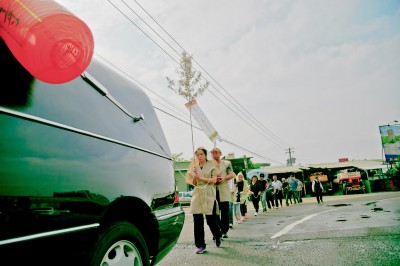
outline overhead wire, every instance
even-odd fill
[[[175,62],[179,64],[178,61],[163,48],[154,40],[140,27],[131,19],[127,15],[123,13],[121,9],[119,8],[109,0],[106,0],[127,19],[134,25],[166,54]],[[258,132],[265,137],[267,137],[261,131],[257,129],[229,106],[224,102],[216,95],[210,91],[208,91],[230,110],[234,113],[240,118],[247,124]],[[163,40],[173,51],[179,55],[179,53],[167,42],[146,22],[135,12],[129,6],[129,9],[143,21],[150,28],[155,32],[157,36]],[[167,32],[164,29],[158,22],[156,22],[148,12],[140,6],[169,36],[185,51],[185,49]],[[235,106],[230,100],[226,98],[224,94],[220,92],[217,88],[210,83],[214,88],[218,92],[223,95],[225,99],[238,109],[242,113],[243,113],[240,109]],[[208,72],[206,73],[218,84],[222,87]],[[205,71],[206,71],[198,62],[193,59],[196,63],[198,65]],[[274,142],[278,145],[281,146],[278,142],[270,138]],[[250,151],[246,149],[242,148],[243,149],[256,155],[256,153]],[[262,124],[257,121],[256,125],[260,126]],[[227,92],[230,97],[234,99],[236,103],[237,101]],[[134,80],[138,83],[143,86],[144,85],[136,80]],[[121,0],[124,4],[128,6],[123,0]],[[222,89],[226,91],[225,88]],[[244,110],[244,108],[239,104]],[[254,116],[250,115],[254,118],[255,120]],[[267,158],[266,156],[262,158]],[[262,155],[258,155],[256,156],[261,156]],[[268,159],[272,161],[272,159]],[[230,143],[229,141],[226,142]]]
[[[186,114],[182,109],[177,107],[176,105],[172,104],[153,90],[135,78],[131,75],[124,71],[120,68],[107,59],[103,56],[96,52],[94,53],[99,57],[106,62],[116,70],[123,74],[131,79],[139,85],[147,90],[153,94],[158,97],[162,100],[169,104],[176,109],[175,113],[179,112],[183,115],[187,115]]]
[[[245,119],[235,111],[227,104],[223,101],[215,94],[210,91],[208,91],[224,105],[236,115],[244,122],[263,136],[270,139],[276,144],[282,148],[286,148],[281,145],[278,141],[266,135],[258,129],[252,124],[247,120]],[[157,35],[161,40],[165,43],[178,55],[180,55],[171,45],[152,28],[144,19],[127,4],[124,0],[119,0],[126,6]],[[155,41],[141,28],[135,23],[126,15],[122,11],[122,10],[108,0],[114,7],[130,21],[142,32],[149,38],[159,47],[170,57],[174,58],[165,50]],[[238,108],[222,93],[211,83],[210,83],[213,88],[223,96],[230,103],[238,109],[243,115],[243,112]],[[140,7],[155,21],[153,17],[141,6]],[[173,40],[186,52],[186,51],[179,43],[178,44],[174,38]],[[171,35],[167,32],[160,26],[170,37]],[[254,123],[259,126],[260,122]],[[156,21],[157,25],[160,24]],[[178,63],[175,59],[174,62]]]
[[[126,15],[122,12],[122,10],[117,7],[112,1],[108,0],[107,1],[116,9],[127,19],[134,25],[146,36],[157,46],[166,54],[175,62],[178,64],[180,63],[173,57],[163,48],[155,41],[144,31],[132,20]]]
[[[252,128],[265,137],[271,140],[280,147],[284,149],[285,147],[278,142],[283,142],[279,138],[275,137],[272,132],[268,130],[271,133],[266,135],[257,129],[240,115],[236,112],[224,102],[216,95],[209,90],[210,93],[242,120]],[[173,48],[163,37],[159,34],[136,12],[123,0],[119,0],[130,10],[144,23],[166,44],[178,55],[181,54]],[[108,0],[114,7],[130,21],[142,32],[156,44],[165,53],[170,57],[177,63],[178,63],[172,56],[155,41],[141,28],[135,23],[126,15],[115,5]],[[188,52],[164,29],[142,6],[138,2],[134,0],[143,11],[164,31],[183,51]],[[192,57],[193,61],[211,77],[219,86],[223,88],[226,93],[237,103],[236,99],[231,96],[226,90]],[[231,104],[240,112],[246,116],[241,109],[236,107],[234,103],[233,103],[210,82],[211,86],[227,100]],[[262,129],[262,123],[256,120],[254,116],[249,113],[243,106],[239,104],[242,108],[244,110],[251,115],[251,119],[253,123]],[[205,77],[202,78],[209,82]]]
[[[131,75],[127,73],[103,56],[97,53],[96,54],[96,55],[109,64],[124,75],[132,80],[145,89],[150,91],[159,97],[163,99],[169,104],[173,106],[175,106],[173,104],[163,98],[152,90],[147,86],[140,82]],[[243,147],[231,141],[224,137],[223,136],[222,140],[227,143],[240,149],[256,156],[260,158],[268,160],[272,162],[275,162],[279,164],[284,164],[282,163],[265,156],[261,155],[260,154]],[[183,119],[164,110],[159,107],[153,105],[154,108],[159,111],[167,115],[172,117],[181,122],[185,124],[190,125],[190,122],[186,121]],[[193,125],[192,125],[194,128],[198,130],[203,131],[203,129],[197,126]],[[183,113],[184,116],[188,115],[185,113]],[[164,105],[163,105],[165,107],[172,110]]]
[[[226,92],[226,94],[230,96],[251,118],[252,122],[259,126],[261,128],[270,133],[268,135],[277,141],[281,142],[287,146],[291,146],[284,141],[266,127],[260,122],[245,108],[226,90],[204,67],[193,57],[192,59],[216,84]],[[189,54],[171,34],[161,25],[155,20],[151,14],[149,14],[145,8],[144,9],[137,0],[133,0],[160,28],[184,51]],[[135,12],[122,0],[120,1],[124,2],[140,19],[170,47],[177,53],[177,51],[171,47],[171,45],[167,42],[143,19]],[[220,94],[232,104],[232,102],[222,93],[216,88],[212,85]],[[239,109],[241,108],[236,108],[242,113],[244,112]],[[279,145],[280,147],[279,143],[276,143]]]

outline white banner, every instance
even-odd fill
[[[205,132],[208,137],[213,143],[215,139],[221,141],[221,139],[218,134],[216,130],[211,124],[199,106],[196,100],[193,100],[189,102],[184,105],[189,109],[191,108],[191,113],[196,121],[204,132]]]

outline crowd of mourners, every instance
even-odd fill
[[[235,185],[234,191],[233,191],[237,198],[234,204],[237,204],[239,198],[243,198],[242,202],[241,213],[234,213],[238,223],[246,220],[248,216],[246,209],[247,209],[246,204],[251,201],[255,210],[254,215],[257,216],[261,206],[262,212],[266,212],[269,210],[281,208],[285,205],[288,206],[292,204],[302,203],[303,183],[298,179],[293,176],[290,176],[287,181],[286,178],[282,178],[282,180],[278,180],[277,176],[273,176],[272,180],[264,177],[266,176],[262,172],[259,176],[255,175],[251,177],[251,181],[248,187],[245,191],[239,189],[238,185],[243,179],[243,175],[240,171],[237,176],[237,181]]]
[[[279,180],[275,174],[271,180],[262,173],[251,176],[251,181],[246,180],[242,172],[235,174],[230,161],[221,159],[221,151],[218,147],[211,150],[212,160],[208,160],[207,155],[207,150],[200,146],[195,152],[197,162],[186,175],[186,182],[194,186],[191,199],[190,210],[193,216],[194,226],[194,237],[196,248],[196,253],[201,254],[207,252],[206,248],[204,226],[204,218],[205,218],[212,234],[216,246],[220,247],[222,238],[228,238],[228,230],[233,227],[235,217],[237,225],[244,222],[248,219],[247,205],[251,202],[254,208],[254,216],[258,215],[261,207],[262,212],[266,212],[273,209],[278,209],[286,205],[302,203],[303,183],[298,179],[293,176]],[[317,196],[318,203],[322,202],[322,194],[323,188],[317,177],[312,184],[312,190]]]

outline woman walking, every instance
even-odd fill
[[[216,246],[219,247],[221,243],[221,232],[214,215],[213,214],[213,210],[216,206],[216,194],[215,183],[217,182],[216,169],[215,164],[207,160],[207,149],[200,147],[194,152],[198,160],[198,166],[193,167],[193,172],[189,173],[192,179],[192,183],[195,187],[192,194],[190,210],[193,215],[194,225],[194,235],[197,254],[201,254],[207,251],[206,249],[204,227],[204,215],[205,215],[207,223],[212,233],[216,243]]]
[[[247,182],[243,182],[243,176],[242,172],[239,172],[237,176],[237,180],[235,186],[235,197],[233,201],[234,203],[234,211],[236,219],[238,224],[242,221],[244,221],[247,213],[247,205],[246,207],[247,201],[249,188]]]
[[[252,202],[254,207],[255,211],[254,215],[257,216],[258,214],[260,197],[261,191],[262,189],[259,182],[258,183],[258,179],[256,175],[255,174],[252,178],[252,180],[250,186],[250,190]]]
[[[269,179],[267,179],[266,188],[266,196],[268,209],[273,209],[274,207],[274,196],[273,187]]]

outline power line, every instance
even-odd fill
[[[175,62],[179,64],[174,58],[153,39],[140,27],[135,23],[126,15],[114,4],[108,0],[109,3],[134,25],[165,53]],[[236,112],[224,102],[216,95],[212,93],[214,97],[215,97],[229,109],[234,113],[252,128],[258,132],[265,137],[268,137],[262,133],[246,120]],[[152,29],[154,33],[166,43],[175,53],[180,54],[164,39],[147,23],[122,0],[121,0],[125,5],[129,7],[129,9],[145,23],[148,27]],[[246,116],[246,115],[222,93],[211,83],[212,87],[218,92],[230,103],[239,111]],[[227,94],[237,102],[211,75],[196,61],[194,60],[209,76],[227,92]],[[276,141],[280,141],[278,138],[274,137],[270,134],[266,134],[273,138],[271,140],[279,146],[282,146]],[[256,121],[256,125],[260,127],[262,124]],[[185,49],[177,43],[176,40],[171,37],[183,50]],[[149,16],[159,25],[150,14]],[[167,32],[160,26],[169,36],[171,35]],[[252,121],[254,124],[254,116],[252,116]],[[147,14],[149,13],[140,6]],[[244,108],[239,104],[244,110]]]
[[[259,154],[248,149],[238,145],[230,141],[225,138],[221,138],[223,142],[227,143],[240,149],[256,156],[260,158],[262,158],[272,162],[275,162],[281,165],[285,165],[281,162],[279,162],[274,160],[270,158]],[[183,120],[165,111],[160,108],[154,106],[154,108],[184,123],[188,125],[190,125],[190,123]],[[201,131],[203,131],[201,128],[194,126],[193,127]]]
[[[248,152],[261,158],[263,158],[273,162],[275,162],[279,164],[284,165],[282,162],[279,162],[267,157],[260,155],[259,154],[242,147],[227,140],[223,138],[222,139],[223,141],[228,143],[232,145]]]
[[[112,63],[103,56],[97,53],[96,54],[96,55],[116,69],[121,73],[130,79],[137,83],[142,87],[153,92],[148,86],[146,86],[140,82],[139,82],[133,77]],[[270,158],[259,154],[241,146],[240,146],[225,138],[222,138],[223,141],[231,145],[250,153],[257,156],[257,157],[265,159],[279,164],[283,164]],[[190,123],[158,107],[153,105],[153,107],[157,110],[174,118],[188,125],[190,125]],[[201,131],[203,131],[201,128],[193,125],[193,127]],[[173,106],[170,102],[164,99],[167,103]],[[163,99],[162,97],[155,93],[155,95],[156,95]]]
[[[127,19],[134,25],[146,36],[155,44],[166,54],[175,62],[178,64],[179,64],[177,60],[174,58],[164,49],[156,42],[145,32],[134,22],[126,15],[115,5],[109,0],[106,0],[116,9]]]
[[[262,133],[252,125],[236,112],[234,111],[216,95],[212,93],[212,95],[216,98],[233,112],[241,119],[247,124],[258,132],[263,136],[270,139],[276,144],[282,148],[286,148],[278,142],[284,142],[268,129],[264,126],[252,115],[220,84],[192,57],[194,62],[215,82],[244,110],[251,115],[249,119],[257,126],[263,130],[268,131],[266,135]],[[177,54],[180,55],[167,41],[163,38],[136,12],[123,0],[120,1],[126,6],[144,23],[166,44]],[[136,1],[136,0],[134,0],[139,7],[169,36],[183,51],[187,52],[158,22]],[[108,0],[114,7],[130,21],[159,47],[161,48],[163,52],[173,58],[168,52],[167,52],[147,34],[136,24],[130,19],[118,8]],[[248,118],[248,116],[239,108],[233,103],[221,92],[210,82],[212,87],[219,93],[231,104],[236,107],[237,110],[243,114]],[[179,63],[174,59],[172,59],[177,63]],[[210,94],[212,92],[209,90]],[[209,81],[203,77],[207,81]]]
[[[202,65],[193,58],[193,60],[210,78],[230,96],[247,114],[249,114],[255,124],[262,128],[270,133],[269,136],[273,138],[279,142],[286,143],[275,134],[261,123],[245,108],[219,83],[207,70],[202,67]],[[179,43],[174,37],[169,34],[167,30],[154,19],[152,15],[148,13],[146,9],[144,9],[136,0],[132,0],[158,25],[182,50],[189,54]],[[171,47],[157,32],[146,22],[135,12],[130,8],[147,26],[151,28],[153,32],[154,32],[172,49],[177,53],[176,50]],[[232,102],[227,98],[226,98],[224,94],[219,91],[216,87],[211,84],[220,94],[232,104]],[[236,107],[241,113],[243,113],[240,109]],[[123,0],[120,1],[124,2],[127,5]],[[278,146],[280,145],[277,142]],[[291,145],[287,145],[285,146],[289,146]],[[284,148],[283,146],[280,147]]]
[[[121,69],[104,57],[98,53],[95,54],[115,69],[119,71],[119,72],[133,80],[135,82],[143,88],[144,88],[164,101],[172,106],[183,115],[186,115],[186,113],[176,106],[172,104],[153,90],[151,89],[147,86],[136,79],[131,75]]]

